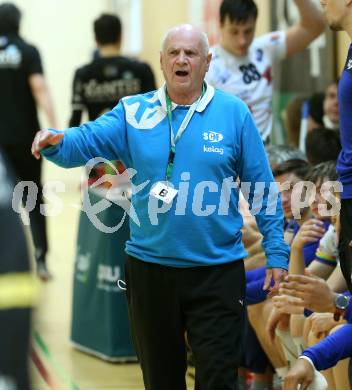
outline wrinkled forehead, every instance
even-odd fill
[[[176,30],[169,33],[165,39],[163,46],[163,50],[168,51],[174,49],[180,49],[187,50],[198,51],[202,50],[202,39],[201,34],[195,31],[183,30]]]

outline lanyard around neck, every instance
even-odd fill
[[[202,92],[198,99],[191,105],[177,132],[175,136],[172,124],[172,102],[168,94],[166,92],[166,103],[168,120],[169,124],[170,136],[170,149],[167,168],[166,171],[166,181],[168,182],[171,177],[173,169],[173,164],[176,151],[176,144],[179,140],[185,131],[201,100],[204,94],[206,88],[204,83],[202,87]]]

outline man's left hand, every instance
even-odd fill
[[[270,287],[270,292],[268,296],[271,297],[277,294],[278,293],[279,285],[284,279],[287,275],[288,274],[287,270],[280,268],[268,268],[266,271],[266,276],[263,288],[263,290],[268,290]],[[271,289],[270,286],[273,279],[275,283],[273,287]]]

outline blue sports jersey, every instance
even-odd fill
[[[185,132],[177,143],[171,183],[180,192],[166,211],[157,213],[162,201],[153,202],[150,195],[151,186],[160,181],[164,181],[170,149],[170,134],[166,103],[165,86],[150,93],[123,98],[113,110],[94,121],[65,131],[65,136],[59,145],[46,149],[42,153],[47,159],[67,168],[84,165],[90,159],[97,156],[112,160],[121,159],[125,166],[136,171],[132,179],[135,189],[139,186],[132,196],[132,203],[139,221],[130,219],[130,238],[126,245],[127,253],[141,260],[176,267],[202,266],[226,263],[244,258],[246,254],[241,239],[242,218],[238,209],[238,191],[235,187],[237,176],[244,183],[250,183],[249,200],[250,205],[257,204],[254,199],[254,186],[256,182],[262,183],[265,189],[261,208],[257,210],[256,219],[260,230],[264,237],[263,245],[269,267],[287,268],[289,250],[283,239],[283,214],[280,200],[275,204],[268,195],[269,186],[277,196],[277,190],[258,130],[246,105],[237,98],[208,86]],[[188,109],[173,103],[173,127],[176,132]]]
[[[334,366],[342,359],[352,356],[352,302],[351,300],[344,314],[344,318],[348,323],[348,327],[347,325],[328,336],[324,340],[305,350],[303,354],[311,359],[314,365],[317,370],[324,370]],[[305,316],[307,317],[313,313],[305,308]],[[343,294],[352,298],[350,291],[345,291]]]
[[[346,324],[335,332],[331,334],[321,341],[313,346],[305,350],[302,355],[311,359],[315,367],[318,371],[327,369],[333,367],[341,360],[352,356],[352,324]]]
[[[341,199],[352,199],[352,46],[351,44],[347,57],[346,63],[339,82],[338,92],[340,123],[340,132],[342,149],[337,162],[337,171],[341,182],[343,186],[343,190],[341,194]]]

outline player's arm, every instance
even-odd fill
[[[287,30],[286,35],[286,56],[288,57],[302,51],[309,46],[309,44],[323,32],[325,28],[325,20],[322,13],[314,3],[312,0],[295,0],[295,3],[298,9],[300,17],[298,22]]]
[[[28,51],[28,57],[25,63],[25,71],[27,75],[28,84],[37,106],[43,111],[47,118],[49,127],[57,127],[53,103],[49,88],[45,78],[39,51],[34,47],[30,47]]]
[[[101,157],[110,160],[123,160],[122,156],[126,155],[127,145],[125,110],[121,101],[113,110],[101,116],[94,121],[87,122],[79,127],[74,127],[61,131],[54,129],[47,129],[39,131],[36,135],[32,145],[32,153],[37,159],[42,155],[47,159],[64,168],[70,168],[82,166],[95,157]]]
[[[47,84],[43,74],[38,73],[34,73],[29,76],[29,84],[33,95],[37,105],[43,110],[46,116],[48,121],[49,127],[57,127],[52,98]]]

